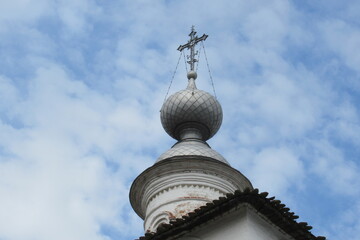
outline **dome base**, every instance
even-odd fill
[[[186,215],[193,210],[226,194],[234,192],[236,190],[253,189],[249,180],[237,170],[224,163],[205,157],[201,157],[177,156],[157,163],[143,172],[136,178],[131,187],[130,194],[130,201],[133,208],[139,216],[145,220],[144,225],[145,231],[154,232],[161,223],[167,223],[170,219],[180,217]]]

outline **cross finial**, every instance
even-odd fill
[[[185,48],[190,49],[190,54],[188,57],[189,61],[186,62],[189,63],[191,72],[192,71],[194,71],[195,62],[199,61],[194,57],[198,54],[197,51],[195,53],[195,46],[198,42],[206,40],[206,38],[209,36],[205,34],[199,38],[200,37],[196,36],[196,32],[194,28],[194,26],[192,26],[191,31],[189,35],[190,36],[190,40],[186,44],[182,45],[179,46],[177,50],[181,51],[185,49]]]

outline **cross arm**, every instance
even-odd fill
[[[189,48],[188,49],[192,47],[197,44],[197,43],[201,41],[205,41],[208,36],[209,35],[203,34],[203,36],[199,37],[201,38],[195,37],[195,39],[191,40],[187,43],[183,45],[180,45],[177,50],[181,51],[185,49],[185,48]]]

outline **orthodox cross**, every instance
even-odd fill
[[[189,34],[190,38],[190,39],[187,44],[181,45],[179,46],[177,50],[181,51],[185,49],[185,48],[190,49],[190,54],[188,57],[189,61],[186,62],[189,63],[191,72],[192,71],[194,71],[194,68],[195,62],[199,61],[194,57],[197,55],[197,50],[195,53],[195,46],[198,42],[206,40],[206,38],[209,36],[205,34],[199,38],[200,37],[196,36],[196,31],[194,30],[194,26],[192,26],[191,33]]]

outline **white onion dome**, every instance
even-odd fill
[[[178,140],[183,139],[182,135],[186,134],[187,130],[192,129],[192,132],[196,132],[200,135],[202,140],[205,141],[214,136],[221,126],[223,115],[220,103],[210,94],[204,91],[196,89],[195,80],[197,76],[196,72],[192,71],[187,74],[189,81],[187,88],[172,95],[166,100],[161,109],[161,123],[166,132],[172,137]]]

